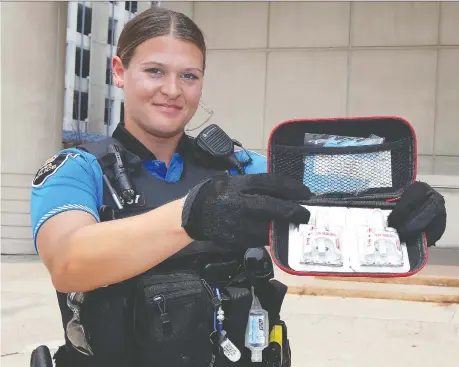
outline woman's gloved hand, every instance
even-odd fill
[[[185,199],[182,216],[182,226],[190,237],[195,240],[210,240],[220,244],[226,244],[240,246],[246,248],[267,246],[269,241],[269,224],[271,220],[278,220],[297,224],[309,222],[310,212],[294,201],[309,199],[312,195],[309,189],[301,183],[287,176],[272,173],[262,174],[241,175],[231,176],[226,174],[216,175],[193,188]]]
[[[444,197],[426,183],[422,182],[415,182],[406,189],[392,211],[388,218],[388,225],[398,231],[399,236],[402,241],[406,241],[411,238],[416,238],[420,233],[426,232],[428,246],[434,246],[444,233],[446,228],[446,210]]]

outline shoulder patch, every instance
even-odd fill
[[[38,171],[35,176],[32,182],[32,187],[38,187],[42,185],[47,179],[58,171],[58,169],[62,167],[66,161],[70,158],[75,158],[81,154],[71,152],[62,152],[55,155],[47,160],[44,164]]]

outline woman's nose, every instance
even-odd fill
[[[171,74],[172,75],[167,75],[163,80],[165,81],[164,82],[162,86],[161,91],[170,98],[173,99],[177,98],[181,93],[179,82],[176,76]]]

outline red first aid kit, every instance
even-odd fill
[[[369,117],[289,120],[281,123],[272,130],[268,143],[268,171],[287,175],[307,185],[314,195],[308,200],[300,203],[311,211],[310,223],[297,226],[280,221],[273,221],[270,230],[270,246],[273,260],[280,269],[288,273],[300,276],[401,277],[414,275],[426,265],[428,253],[425,234],[420,234],[418,238],[407,243],[401,242],[395,229],[387,227],[387,217],[406,187],[416,180],[417,158],[416,136],[413,127],[402,117]]]

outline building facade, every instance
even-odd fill
[[[459,2],[302,2],[298,1],[214,2],[115,2],[80,2],[13,2],[1,4],[2,62],[2,253],[33,253],[29,213],[30,182],[37,169],[67,141],[110,133],[123,118],[123,94],[111,82],[110,59],[114,54],[118,37],[125,22],[138,12],[151,6],[161,6],[186,13],[202,28],[209,48],[202,107],[190,123],[190,134],[199,133],[203,122],[216,123],[247,148],[265,153],[269,133],[275,125],[287,119],[298,118],[380,115],[394,115],[406,118],[415,128],[418,140],[418,179],[426,181],[440,190],[446,199],[449,217],[447,231],[438,246],[459,247],[459,229],[454,225],[459,216],[459,133],[454,131],[459,125]]]

